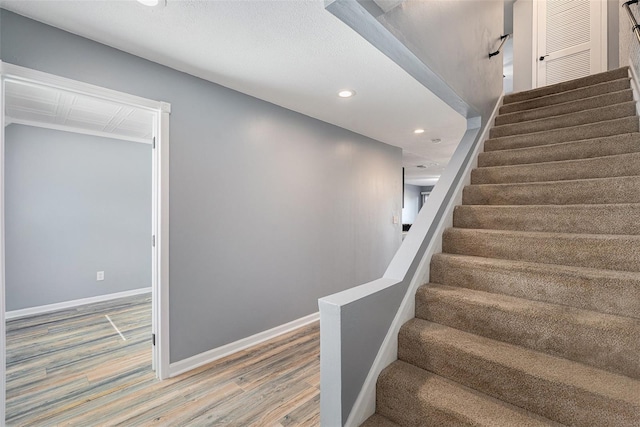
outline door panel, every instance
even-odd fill
[[[606,2],[599,0],[548,0],[536,2],[537,6],[538,25],[537,32],[538,36],[537,45],[537,86],[544,86],[590,75],[606,70],[604,38],[604,23]]]

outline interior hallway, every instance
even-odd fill
[[[319,425],[319,325],[316,323],[160,383],[151,369],[151,295],[146,294],[133,297],[35,316],[7,321],[7,426],[24,426],[80,425],[84,426],[147,425],[304,426]],[[107,314],[126,340],[110,325]]]

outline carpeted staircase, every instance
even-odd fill
[[[430,282],[419,289],[416,296],[416,317],[404,325],[399,334],[398,360],[386,368],[378,378],[376,413],[363,426],[555,426],[560,425],[606,427],[640,426],[640,132],[627,67],[573,81],[506,96],[469,185],[464,189],[462,206],[455,207],[454,226],[443,234],[443,252],[432,257]]]

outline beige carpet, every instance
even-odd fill
[[[382,372],[377,383],[376,413],[362,426],[593,426],[640,427],[640,130],[627,67],[572,81],[506,96],[469,185],[464,189],[463,204],[454,211],[454,227],[443,232],[443,252],[432,257],[430,282],[421,287],[416,294],[416,317],[403,326],[399,335],[398,359]]]

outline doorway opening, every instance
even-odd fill
[[[95,324],[94,330],[109,330],[111,335],[124,343],[128,335],[148,347],[137,356],[151,353],[152,377],[163,379],[169,377],[168,296],[168,150],[170,105],[25,68],[0,62],[0,240],[0,317],[0,347],[2,351],[0,363],[0,415],[6,420],[7,336],[6,319],[17,325],[20,318],[31,319],[71,310],[78,313],[79,324],[60,324],[57,331],[70,330],[65,339],[71,342],[91,341],[77,327]],[[55,234],[50,234],[46,242],[39,240],[37,227],[30,227],[24,217],[8,211],[6,186],[8,153],[17,160],[14,141],[8,152],[6,132],[21,141],[38,140],[47,131],[47,138],[59,138],[79,149],[72,154],[53,151],[46,155],[59,155],[62,162],[68,157],[79,156],[71,167],[56,165],[60,183],[73,182],[79,185],[71,194],[56,194],[46,191],[48,207],[78,202],[78,194],[90,195],[81,206],[68,206],[66,213],[41,212],[36,205],[29,205],[25,212],[32,212],[46,227],[46,221],[65,217],[76,235],[67,256],[72,265],[55,272],[61,263],[51,260],[51,271],[45,271],[30,259],[18,266],[15,258],[7,258],[6,243],[20,232],[18,228],[31,234],[29,247],[21,253],[34,255],[34,248],[49,247],[51,253],[61,255],[64,251]],[[113,254],[119,251],[127,252],[133,243],[98,251],[100,261],[82,258],[88,248],[99,248],[102,242],[109,239],[110,230],[103,230],[95,236],[78,226],[83,211],[92,210],[99,216],[107,217],[112,213],[107,205],[100,206],[100,197],[92,193],[90,186],[66,171],[78,166],[89,171],[93,181],[100,172],[90,163],[92,153],[103,160],[112,157],[112,163],[106,166],[101,161],[105,173],[112,172],[122,186],[110,193],[125,192],[122,205],[131,208],[137,204],[137,213],[113,215],[120,226],[142,213],[151,217],[118,229],[123,239],[138,232],[137,247],[142,250],[147,268],[143,268],[144,273],[133,274],[133,264],[127,265],[127,259],[134,255]],[[119,170],[108,171],[118,167],[118,149],[132,149],[138,159],[150,154],[150,162],[143,167],[146,177],[138,185],[151,184],[151,191],[142,196],[126,186],[125,168],[134,175],[140,172],[133,163]],[[13,296],[8,307],[7,292],[17,288],[5,281],[20,276],[26,282],[33,283],[50,273],[60,278],[70,273],[64,295],[51,296],[51,285]],[[53,171],[32,167],[32,176],[42,174],[41,183],[47,183],[46,174]],[[82,277],[74,290],[72,283],[79,270]],[[146,229],[145,243],[141,243],[140,226]],[[12,163],[11,172],[20,174],[20,168]],[[20,144],[18,151],[30,150],[28,144]],[[6,230],[7,213],[13,230]],[[55,319],[44,320],[54,329]],[[49,163],[39,152],[41,165]],[[126,358],[126,348],[120,345],[122,357]],[[96,347],[83,350],[89,353],[97,353]],[[30,330],[34,334],[42,333],[43,328]],[[111,266],[103,269],[99,267],[100,262]],[[24,375],[41,375],[35,370]],[[57,150],[52,143],[47,149]],[[7,276],[8,261],[11,275]],[[93,277],[88,280],[88,270]],[[101,374],[92,372],[99,379]]]

